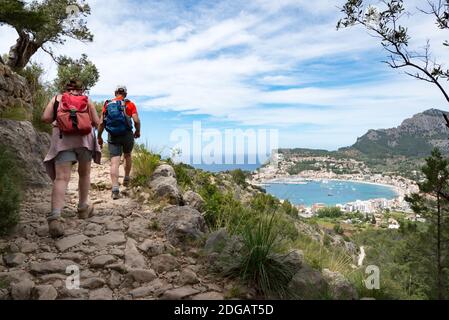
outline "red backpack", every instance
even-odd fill
[[[92,132],[92,123],[88,101],[88,97],[83,95],[79,96],[72,95],[68,93],[64,93],[60,104],[56,113],[56,120],[59,128],[62,134],[73,135],[86,135]]]

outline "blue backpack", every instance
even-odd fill
[[[132,131],[132,124],[131,119],[127,116],[125,111],[126,107],[126,103],[130,100],[106,100],[106,110],[104,119],[105,127],[106,131],[113,136],[120,136],[124,135],[130,131]]]

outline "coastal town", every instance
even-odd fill
[[[407,220],[419,220],[421,218],[414,215],[409,205],[405,200],[406,196],[419,191],[418,185],[413,181],[397,175],[373,174],[370,170],[363,162],[352,159],[336,159],[328,156],[318,157],[314,157],[295,155],[290,155],[287,157],[283,154],[275,154],[272,158],[270,162],[253,173],[251,183],[260,186],[279,183],[284,184],[304,184],[313,181],[318,181],[325,184],[331,181],[341,181],[373,184],[391,187],[395,192],[396,196],[392,199],[380,198],[382,199],[357,200],[348,203],[336,204],[343,212],[359,212],[373,217],[377,220],[382,220],[384,212],[402,212]],[[300,216],[307,218],[315,216],[319,210],[328,206],[323,203],[315,203],[309,207],[302,204],[295,204],[299,211]],[[399,228],[399,224],[393,219],[389,223],[389,229],[395,229]],[[295,172],[294,168],[301,168]]]

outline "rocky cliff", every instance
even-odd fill
[[[12,117],[23,120],[30,120],[32,112],[32,103],[31,94],[27,86],[26,80],[22,77],[13,72],[10,68],[0,62],[0,118],[8,117]]]
[[[443,117],[444,110],[431,109],[422,113],[416,114],[411,118],[407,119],[399,126],[395,128],[375,130],[370,130],[364,136],[360,137],[354,145],[350,148],[369,156],[392,156],[399,155],[404,156],[419,157],[428,156],[434,147],[438,147],[445,153],[449,153],[449,130],[445,125],[445,121]]]
[[[50,144],[50,138],[48,134],[40,132],[35,129],[30,121],[32,113],[31,94],[24,78],[11,71],[8,67],[0,63],[0,143],[11,149],[17,157],[21,168],[23,168],[23,174],[25,179],[26,187],[47,185],[50,181],[45,172],[43,164],[43,160]]]
[[[29,121],[19,121],[4,119],[0,119],[0,143],[11,149],[17,157],[20,164],[26,185],[28,187],[44,186],[50,183],[50,180],[47,175],[43,165],[43,161],[50,145],[50,138],[48,134],[37,131]]]

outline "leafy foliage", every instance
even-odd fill
[[[319,209],[317,213],[318,217],[322,218],[326,217],[331,218],[337,218],[341,217],[343,213],[340,208],[336,207],[328,207],[320,209]]]
[[[136,145],[133,154],[133,176],[132,184],[136,186],[145,186],[148,180],[151,176],[159,164],[161,159],[160,155],[153,153],[144,145]]]
[[[449,270],[448,256],[449,246],[448,247],[449,234],[447,231],[449,227],[449,187],[448,183],[449,175],[449,160],[442,157],[441,152],[436,148],[430,157],[426,160],[426,164],[422,170],[425,176],[425,180],[419,184],[420,189],[420,193],[409,196],[406,200],[409,201],[414,212],[418,213],[425,217],[429,223],[427,231],[419,235],[423,240],[419,246],[424,257],[428,257],[428,261],[422,265],[427,267],[427,273],[434,275],[429,283],[434,290],[427,293],[432,298],[443,299],[448,296],[449,282],[447,278]]]
[[[190,176],[189,171],[193,168],[189,166],[181,163],[179,164],[175,164],[173,165],[178,183],[179,186],[185,190],[191,187],[192,187],[192,179]]]
[[[39,12],[33,11],[26,7],[24,1],[14,0],[3,0],[0,9],[0,25],[7,24],[15,27],[20,30],[35,31],[40,29],[47,22],[46,17],[39,14]]]
[[[411,37],[407,27],[401,24],[401,18],[411,13],[406,11],[403,0],[390,0],[381,2],[382,7],[378,8],[371,5],[365,5],[369,1],[355,0],[347,0],[341,10],[344,17],[337,22],[337,29],[351,27],[355,25],[363,25],[370,33],[379,38],[382,46],[389,55],[388,60],[384,62],[394,69],[408,68],[412,70],[416,73],[406,72],[409,76],[435,84],[449,103],[449,95],[441,84],[440,80],[449,78],[449,70],[444,68],[441,63],[438,63],[431,54],[429,41],[422,50],[414,49],[410,49],[409,45]],[[439,28],[444,29],[448,28],[449,9],[447,1],[434,1],[430,0],[425,3],[427,9],[418,8],[418,13],[434,15]],[[447,41],[442,44],[448,46]]]
[[[247,185],[246,178],[248,177],[248,173],[247,173],[240,169],[238,169],[228,172],[230,173],[233,180],[236,184],[245,188],[248,184]]]
[[[88,90],[94,86],[98,82],[99,78],[99,74],[98,70],[94,64],[88,59],[87,55],[83,54],[80,59],[75,60],[71,58],[65,56],[60,58],[58,68],[57,77],[54,84],[56,91],[63,92],[66,84],[71,80],[74,79],[81,81],[85,89]]]
[[[91,13],[89,5],[79,0],[54,0],[32,1],[29,5],[25,5],[25,1],[13,0],[6,0],[5,6],[2,4],[0,11],[0,24],[8,24],[17,30],[19,38],[16,44],[12,47],[7,64],[16,71],[23,69],[28,63],[31,57],[41,48],[55,59],[50,45],[65,43],[66,38],[71,38],[86,42],[93,41],[93,36],[87,27],[87,21],[84,19]],[[76,8],[76,14],[71,14],[69,7]]]
[[[20,75],[22,75],[26,80],[32,96],[32,101],[33,109],[32,120],[33,126],[39,130],[44,132],[51,133],[52,128],[50,124],[46,124],[41,121],[41,117],[44,110],[50,100],[55,93],[49,84],[44,82],[42,78],[44,74],[44,70],[41,65],[36,63],[32,63],[20,71]]]

